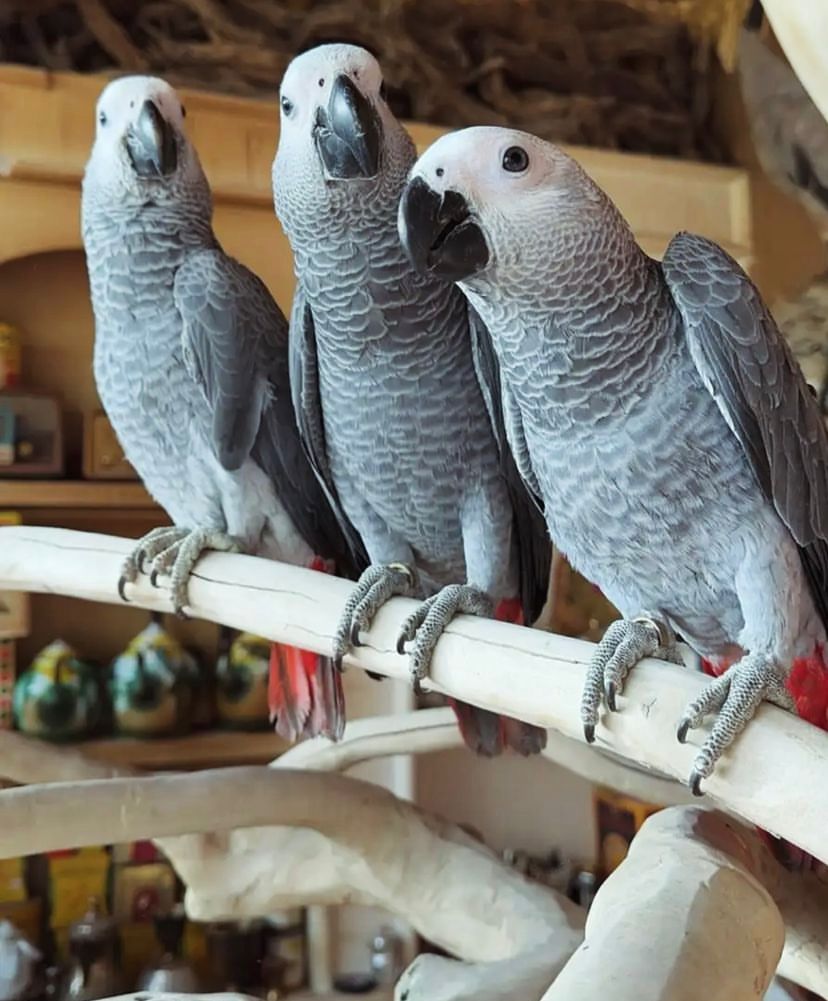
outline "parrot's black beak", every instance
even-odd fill
[[[175,171],[177,164],[177,145],[175,132],[152,100],[146,99],[137,119],[127,132],[124,139],[126,149],[137,175],[143,179],[169,176]]]
[[[333,82],[327,108],[319,108],[317,112],[314,134],[319,155],[327,176],[337,180],[370,179],[378,174],[382,139],[380,120],[372,104],[346,75],[339,75]]]
[[[489,251],[483,231],[472,216],[466,199],[456,191],[448,190],[441,194],[435,191],[420,177],[414,177],[405,187],[399,207],[399,233],[403,248],[415,269],[421,273],[430,273],[451,281],[461,281],[482,270],[489,263]]]

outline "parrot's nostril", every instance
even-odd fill
[[[435,173],[437,177],[443,177],[444,175],[444,168],[440,167],[436,168]]]

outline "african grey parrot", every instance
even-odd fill
[[[265,286],[252,272],[222,251],[213,231],[211,194],[197,155],[184,130],[185,111],[176,92],[161,79],[135,75],[109,83],[97,103],[97,133],[83,181],[82,224],[96,326],[94,369],[98,392],[127,457],[175,525],[149,532],[126,561],[119,589],[134,581],[145,560],[151,562],[153,583],[159,573],[170,572],[174,605],[179,613],[186,603],[188,575],[205,549],[240,550],[298,564],[309,564],[317,557],[334,560],[341,572],[355,576],[367,562],[358,547],[350,549],[301,446],[290,394],[287,322]],[[314,661],[318,715],[335,718],[332,733],[342,731],[341,690],[322,684],[331,674]],[[290,720],[279,718],[279,730],[290,732]]]
[[[415,687],[427,670],[435,644],[447,624],[459,612],[490,616],[500,602],[500,615],[519,614],[518,595],[527,623],[535,620],[545,600],[550,554],[543,518],[524,489],[509,454],[499,454],[473,364],[472,336],[485,338],[485,329],[470,315],[465,298],[449,281],[416,275],[403,254],[396,228],[398,198],[416,154],[413,143],[385,103],[380,67],[367,51],[350,45],[325,45],[299,55],[289,66],[281,86],[281,132],[273,169],[275,208],[294,252],[298,283],[291,321],[292,382],[300,429],[312,460],[344,523],[365,546],[371,561],[349,600],[334,645],[338,663],[386,599],[397,593],[426,599],[401,629],[398,650],[412,642],[411,667]],[[505,721],[485,711],[457,705],[457,715],[467,744],[483,754],[495,754],[506,744],[526,754],[542,749],[545,732],[517,721]]]
[[[568,155],[535,137],[503,128],[473,128],[442,137],[418,160],[400,203],[400,237],[421,274],[456,280],[488,326],[500,366],[500,379],[492,383],[522,475],[543,500],[550,534],[579,571],[599,586],[625,617],[608,628],[588,671],[581,713],[587,738],[593,740],[602,692],[611,711],[629,668],[646,655],[677,661],[676,634],[724,671],[687,709],[679,725],[680,741],[712,711],[719,713],[696,758],[690,780],[694,792],[764,698],[793,709],[788,677],[794,658],[821,658],[828,618],[828,438],[815,401],[753,283],[725,252],[709,240],[682,232],[672,240],[660,264],[644,254],[616,207]]]

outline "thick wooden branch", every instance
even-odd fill
[[[797,76],[824,117],[828,120],[828,65],[825,54],[828,43],[828,8],[823,0],[762,0],[762,4],[776,36]]]
[[[114,842],[154,836],[187,887],[187,914],[200,921],[258,916],[288,906],[350,902],[380,906],[404,918],[420,932],[467,962],[450,962],[455,1001],[473,996],[483,1001],[497,1001],[501,996],[539,998],[580,941],[583,918],[578,908],[545,886],[526,879],[456,826],[426,814],[377,785],[322,772],[259,767],[180,775],[90,780],[82,785],[83,810],[78,810],[78,782],[23,787],[0,792],[0,857],[83,844]],[[428,978],[410,986],[410,1001],[432,1001]]]
[[[769,852],[755,834],[728,820],[724,815],[695,808],[674,808],[650,817],[634,840],[626,860],[603,885],[588,916],[585,940],[545,996],[543,1001],[600,1001],[611,996],[614,1001],[748,1001],[763,998],[782,952],[785,930],[779,910],[760,878]]]
[[[459,616],[439,642],[431,670],[431,687],[469,702],[532,722],[580,740],[579,706],[585,668],[593,648],[589,643],[497,622]],[[828,767],[828,735],[774,707],[764,705],[705,786],[709,797],[741,817],[791,841],[828,863],[828,840],[823,819],[828,815],[828,785],[821,780]],[[278,563],[237,555],[209,554],[200,561],[190,587],[193,615],[321,652],[329,652],[336,625],[351,586],[346,581]],[[45,591],[118,604],[116,585],[121,563],[131,544],[128,540],[55,529],[8,527],[0,529],[0,587],[11,590]],[[598,744],[630,761],[684,780],[704,732],[693,734],[687,746],[676,742],[675,727],[685,706],[705,683],[700,675],[674,666],[651,661],[640,664],[631,674],[617,714],[605,715],[598,731]],[[396,598],[379,613],[375,625],[346,663],[408,681],[408,661],[395,653],[396,632],[414,602]],[[128,592],[132,601],[144,608],[170,609],[166,591],[153,589],[146,578]]]
[[[342,740],[334,743],[322,737],[297,744],[278,760],[283,764],[289,761],[291,767],[342,771],[363,762],[399,754],[421,754],[464,747],[453,711],[447,707],[422,710],[418,712],[355,720],[348,723]],[[594,784],[608,786],[628,795],[663,806],[691,804],[696,800],[687,788],[674,780],[646,771],[591,747],[581,739],[570,738],[554,731],[549,731],[545,757]],[[0,776],[4,771],[3,735],[0,734]]]
[[[252,917],[286,905],[312,892],[316,901],[334,902],[364,893],[365,864],[354,864],[354,854],[316,831],[274,827],[238,831],[226,837],[212,834],[164,838],[157,840],[187,884],[189,909],[205,919]],[[398,984],[398,996],[407,989],[412,999],[427,998],[431,1001],[517,997],[540,998],[575,944],[567,929],[561,942],[560,932],[512,958],[473,967],[430,956],[419,957]],[[790,873],[778,864],[751,831],[740,835],[753,856],[752,871],[771,895],[785,920],[786,940],[779,971],[791,980],[828,997],[828,887],[812,873]],[[418,713],[349,723],[342,741],[335,745],[319,740],[296,745],[270,767],[339,770],[382,754],[391,754],[406,749],[422,752],[453,746],[455,729],[449,710],[427,710]],[[102,777],[102,765],[16,733],[0,733],[0,760],[17,781],[89,780]],[[589,762],[599,765],[599,781],[639,774],[619,763],[609,761],[562,737],[563,751],[570,745]],[[509,906],[522,909],[522,882],[508,875],[499,893],[516,893]],[[391,906],[408,918],[408,896],[396,888]],[[379,826],[396,844],[400,838],[399,826],[382,821]],[[455,945],[465,957],[461,920],[455,916]],[[362,850],[365,855],[373,851],[378,832],[376,824]],[[63,843],[63,831],[55,833],[54,843]],[[0,793],[0,821],[2,825],[4,801]],[[118,774],[129,775],[129,769],[117,769]],[[606,774],[606,764],[618,771]],[[441,934],[429,928],[428,937]],[[435,900],[437,911],[445,903]]]

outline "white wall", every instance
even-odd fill
[[[420,757],[416,766],[416,800],[419,805],[459,823],[470,824],[478,830],[492,847],[522,849],[541,854],[555,848],[581,861],[591,862],[595,857],[596,841],[592,805],[592,785],[544,758],[524,759],[511,753],[492,760],[481,759],[464,749]]]

